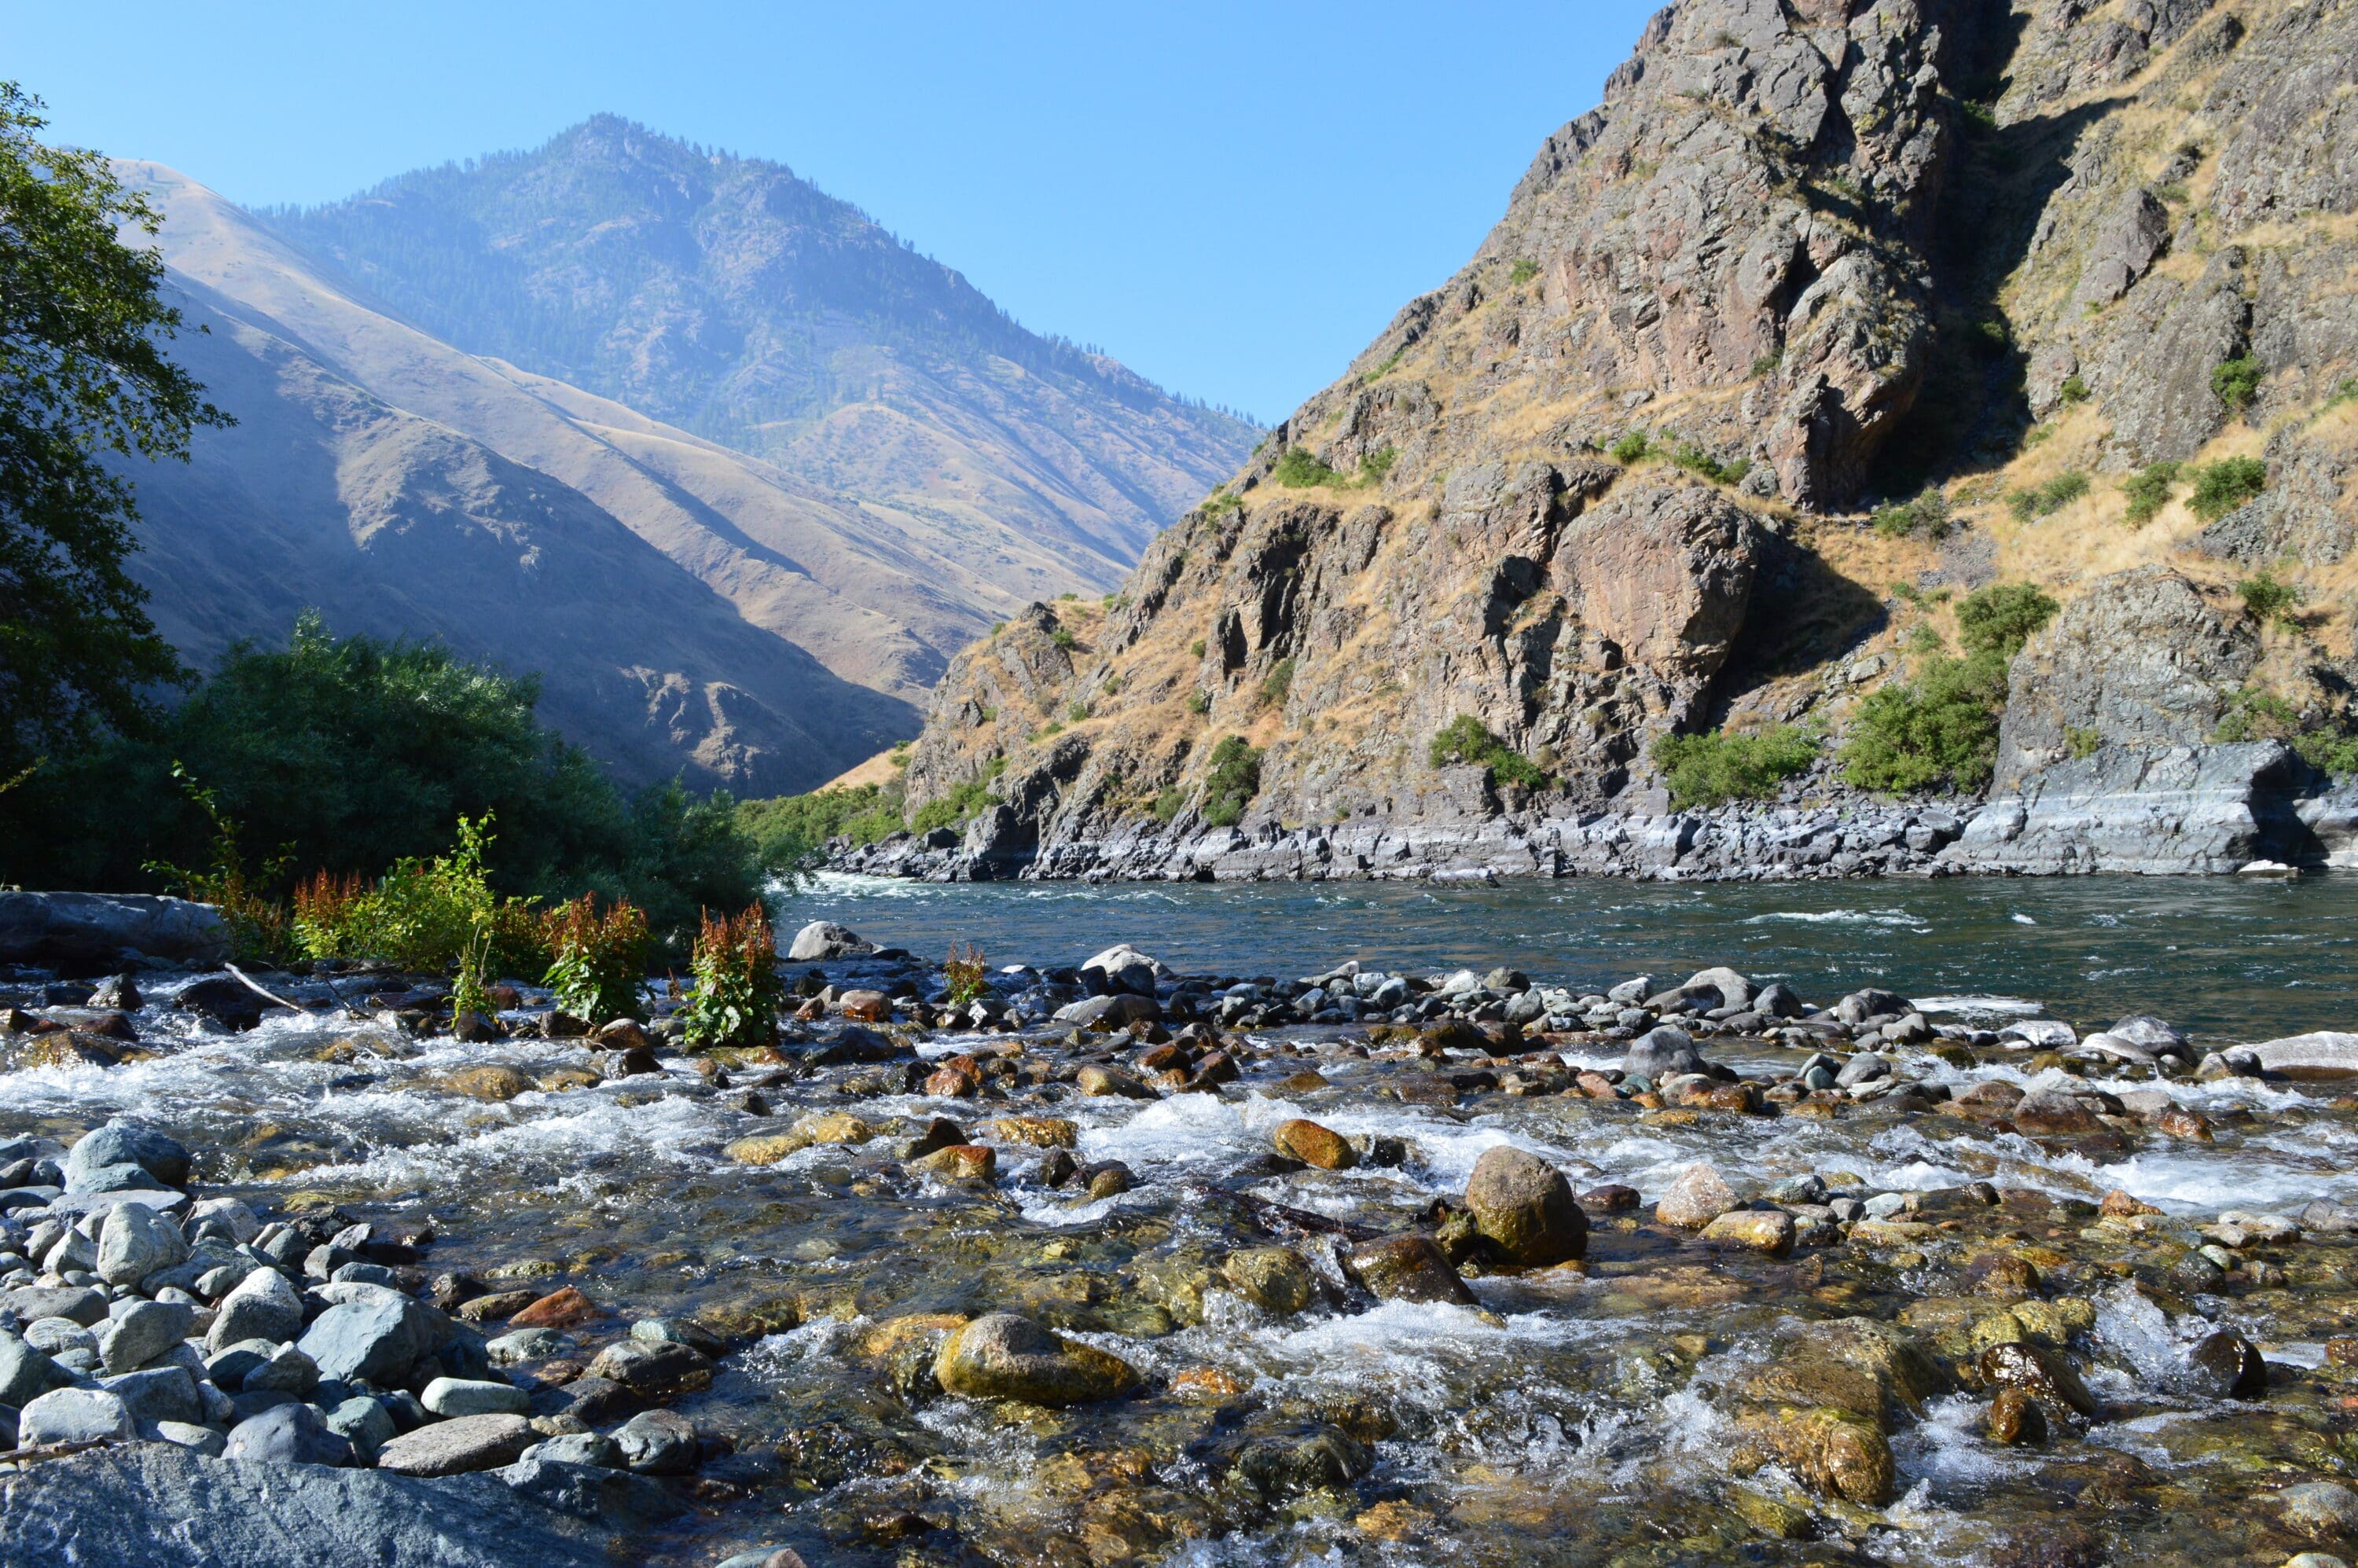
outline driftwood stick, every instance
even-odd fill
[[[265,989],[233,964],[224,964],[227,972],[256,994],[276,1004],[299,1012],[309,1013],[311,1009],[277,996]]]

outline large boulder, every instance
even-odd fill
[[[194,1310],[185,1303],[134,1300],[98,1327],[97,1335],[102,1360],[109,1372],[126,1372],[143,1367],[171,1351],[193,1330]]]
[[[378,1468],[404,1475],[438,1476],[494,1468],[514,1462],[538,1437],[526,1418],[508,1412],[464,1416],[423,1425],[385,1444],[378,1454]]]
[[[187,1182],[189,1165],[189,1152],[176,1140],[141,1125],[117,1119],[92,1130],[74,1144],[63,1166],[68,1191],[83,1190],[82,1182],[92,1171],[126,1164],[138,1166],[167,1186],[179,1187]]]
[[[1127,993],[1150,998],[1155,995],[1155,979],[1163,970],[1159,962],[1125,943],[1105,950],[1089,958],[1079,970],[1085,981],[1094,979],[1106,993]]]
[[[936,1379],[947,1392],[970,1398],[1011,1400],[1045,1406],[1059,1407],[1105,1400],[1126,1391],[1138,1382],[1137,1371],[1116,1356],[1058,1336],[1027,1317],[1013,1313],[993,1313],[965,1325],[946,1338],[936,1361]]]
[[[810,922],[797,932],[785,956],[790,962],[816,962],[871,954],[877,949],[849,928],[838,924],[823,920]]]
[[[178,1226],[172,1219],[143,1206],[125,1204],[111,1208],[103,1223],[98,1244],[97,1274],[112,1285],[134,1285],[152,1273],[177,1266],[189,1259],[189,1249]]]
[[[344,1381],[363,1380],[384,1386],[397,1385],[418,1358],[433,1351],[444,1335],[438,1315],[423,1304],[387,1289],[376,1297],[330,1306],[303,1334],[297,1346],[315,1362],[322,1378]]]
[[[601,1534],[568,1517],[519,1498],[495,1477],[472,1476],[431,1482],[374,1471],[207,1457],[170,1444],[144,1444],[94,1451],[28,1468],[7,1478],[6,1507],[0,1509],[0,1560],[14,1564],[157,1563],[159,1521],[169,1521],[171,1563],[248,1566],[352,1561],[359,1542],[373,1568],[604,1568],[611,1561]]]
[[[1687,1032],[1666,1024],[1651,1030],[1631,1041],[1625,1055],[1624,1071],[1630,1076],[1642,1076],[1657,1084],[1673,1075],[1706,1071],[1708,1065]]]
[[[1587,1221],[1563,1175],[1548,1162],[1522,1150],[1503,1145],[1487,1151],[1476,1162],[1464,1198],[1481,1233],[1516,1262],[1531,1266],[1547,1266],[1583,1257],[1587,1240]]]
[[[25,1446],[129,1438],[135,1434],[135,1422],[124,1401],[115,1394],[101,1390],[65,1387],[40,1395],[23,1406],[18,1417],[18,1442]]]
[[[80,966],[117,964],[127,949],[144,957],[195,965],[216,964],[228,956],[232,933],[217,908],[179,899],[137,894],[0,892],[0,963]]]

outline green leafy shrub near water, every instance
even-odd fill
[[[2008,693],[2007,662],[2056,611],[2056,601],[2031,585],[1992,585],[1966,597],[1957,607],[1963,658],[1934,652],[1924,658],[1910,682],[1887,684],[1860,702],[1841,754],[1845,780],[1855,786],[1901,795],[1944,783],[1968,791],[1986,785],[1995,766],[1998,724]]]
[[[2336,777],[2358,773],[2358,734],[2352,734],[2343,723],[2305,723],[2299,711],[2285,698],[2252,687],[2235,693],[2225,716],[2211,738],[2217,742],[2231,743],[2277,740],[2285,741],[2313,766]]]
[[[897,785],[890,792],[882,785],[866,784],[795,795],[745,801],[736,806],[737,827],[755,841],[766,863],[799,868],[814,862],[831,840],[842,837],[861,847],[877,842],[905,827]]]
[[[1207,826],[1219,828],[1236,825],[1260,790],[1262,753],[1238,736],[1228,736],[1217,744],[1209,758],[1210,767],[1202,794],[1202,816]]]
[[[472,958],[480,971],[492,975],[527,977],[542,973],[548,962],[546,941],[532,900],[501,896],[492,886],[485,854],[493,840],[491,817],[471,820],[462,816],[457,821],[457,842],[449,851],[430,858],[402,857],[373,884],[353,876],[339,880],[321,873],[296,895],[291,927],[295,948],[308,959],[379,959],[413,971],[438,971]]]
[[[776,1041],[776,1014],[785,994],[776,968],[775,936],[762,905],[756,901],[736,915],[716,920],[708,913],[702,917],[691,963],[693,988],[679,1013],[683,1040],[689,1051],[773,1046]]]
[[[551,989],[557,1007],[596,1026],[621,1018],[644,1017],[644,983],[651,938],[644,914],[626,902],[612,903],[600,914],[593,895],[587,894],[546,913],[542,936],[553,957],[542,982]]]
[[[2192,491],[2188,503],[2190,510],[2205,522],[2212,522],[2259,496],[2266,489],[2267,470],[2264,460],[2240,456],[2197,467],[2191,470]]]
[[[1715,806],[1733,800],[1753,800],[1772,797],[1783,781],[1805,773],[1818,755],[1819,741],[1799,726],[1786,725],[1752,732],[1715,732],[1683,736],[1667,735],[1656,740],[1650,753],[1667,785],[1674,809]]]
[[[1534,790],[1543,788],[1549,781],[1543,770],[1494,736],[1476,716],[1461,714],[1437,732],[1430,745],[1427,760],[1433,768],[1466,764],[1486,766],[1497,782]]]

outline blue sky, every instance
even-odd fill
[[[54,138],[168,163],[246,205],[321,202],[413,168],[537,143],[595,112],[613,111],[687,140],[782,161],[966,275],[1029,327],[1097,343],[1167,386],[1274,419],[1335,375],[1409,297],[1445,278],[1473,251],[1546,133],[1595,104],[1604,77],[1633,45],[1654,0],[1455,0],[1451,5],[1190,3],[1183,5],[867,4],[410,3],[392,5],[117,0],[93,7],[0,0],[0,70],[49,102]]]

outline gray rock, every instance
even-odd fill
[[[846,926],[827,921],[812,921],[797,932],[785,956],[790,962],[817,962],[873,953],[876,949]]]
[[[431,1380],[420,1395],[421,1403],[434,1415],[449,1418],[502,1413],[523,1415],[530,1413],[530,1396],[522,1389],[503,1381],[480,1381],[444,1377]]]
[[[2183,1051],[2189,1043],[2187,1036],[2173,1025],[2151,1014],[2136,1014],[2121,1019],[2106,1032],[2116,1038],[2142,1047],[2157,1054]]]
[[[23,1564],[157,1563],[157,1520],[172,1520],[172,1562],[211,1568],[262,1568],[352,1562],[360,1541],[373,1568],[609,1568],[602,1534],[525,1500],[490,1476],[423,1481],[376,1472],[209,1458],[162,1444],[94,1452],[37,1466],[8,1480],[8,1509],[0,1511],[0,1560]]]
[[[2277,1039],[2244,1048],[2243,1054],[2250,1056],[2263,1074],[2326,1077],[2358,1074],[2358,1034],[2329,1031]]]
[[[2077,1044],[2077,1036],[2069,1024],[2050,1020],[2028,1020],[2011,1024],[1998,1032],[2000,1041],[2017,1043],[2021,1046],[2036,1050],[2061,1050]]]
[[[622,1453],[612,1438],[591,1432],[565,1434],[538,1443],[525,1451],[523,1458],[570,1465],[614,1467],[622,1465]]]
[[[122,1205],[109,1210],[100,1230],[95,1273],[111,1284],[131,1285],[187,1260],[189,1251],[178,1225],[170,1217],[139,1205]]]
[[[342,1435],[329,1429],[313,1407],[292,1400],[242,1421],[231,1430],[224,1451],[225,1458],[266,1461],[274,1463],[341,1466],[354,1463],[353,1445]]]
[[[483,1414],[461,1417],[421,1426],[385,1444],[379,1452],[378,1468],[401,1474],[435,1476],[496,1468],[514,1462],[537,1438],[525,1417],[512,1414]]]
[[[105,1195],[143,1191],[168,1191],[167,1184],[143,1166],[128,1162],[90,1165],[70,1179],[70,1190],[79,1195]]]
[[[1686,1031],[1665,1024],[1650,1031],[1630,1043],[1624,1059],[1624,1072],[1633,1076],[1640,1076],[1658,1082],[1672,1074],[1705,1071],[1707,1065]]]
[[[613,1444],[624,1465],[633,1472],[653,1475],[676,1475],[693,1472],[699,1456],[699,1444],[692,1425],[684,1418],[666,1411],[648,1411],[633,1417],[611,1434]]]
[[[59,1317],[44,1317],[26,1323],[22,1337],[26,1343],[47,1356],[78,1348],[86,1348],[95,1353],[97,1346],[96,1337],[89,1328],[69,1318]]]
[[[15,1335],[0,1331],[0,1405],[21,1408],[44,1392],[68,1385],[74,1379],[48,1355]]]
[[[192,1238],[200,1231],[218,1227],[237,1244],[251,1241],[260,1233],[262,1222],[250,1206],[235,1199],[215,1198],[196,1203],[189,1215],[187,1227]]]
[[[678,1515],[686,1508],[655,1480],[623,1470],[568,1462],[538,1454],[553,1444],[542,1444],[534,1452],[494,1474],[518,1496],[555,1513],[628,1530],[642,1529]]]
[[[18,1415],[19,1441],[25,1446],[129,1438],[135,1434],[135,1423],[122,1398],[100,1389],[59,1388],[36,1397],[24,1405]]]
[[[1613,987],[1606,993],[1609,1001],[1625,1006],[1641,1002],[1653,992],[1656,982],[1652,975],[1641,975]]]
[[[2314,1481],[2284,1487],[2274,1498],[2287,1524],[2297,1531],[2324,1540],[2358,1535],[2358,1493],[2334,1481]]]
[[[105,1165],[135,1164],[169,1187],[186,1183],[189,1161],[189,1151],[176,1140],[141,1125],[117,1119],[93,1130],[78,1141],[70,1152],[64,1169],[68,1190],[81,1190],[80,1174]]]
[[[355,1301],[331,1306],[306,1329],[298,1343],[324,1377],[386,1385],[397,1384],[420,1357],[433,1350],[443,1336],[435,1314],[419,1303],[385,1292],[382,1299]],[[347,1286],[329,1288],[353,1291],[375,1290],[379,1287]]]
[[[1087,960],[1080,968],[1086,981],[1093,970],[1109,991],[1152,998],[1155,993],[1155,979],[1163,968],[1159,962],[1125,943],[1105,950]]]
[[[2168,210],[2150,191],[2139,189],[2127,193],[2097,232],[2087,251],[2071,303],[2083,312],[2116,301],[2147,273],[2169,246],[2171,224]]]
[[[104,1321],[107,1315],[107,1298],[103,1292],[93,1288],[75,1286],[25,1286],[11,1290],[0,1300],[23,1321],[49,1317],[64,1317],[87,1326]]]
[[[0,892],[0,964],[114,963],[126,948],[149,957],[192,964],[216,963],[228,955],[231,932],[216,908],[189,901],[152,895]]]
[[[279,1346],[269,1357],[245,1370],[241,1379],[241,1390],[251,1392],[274,1391],[286,1393],[299,1399],[308,1398],[319,1381],[319,1369],[310,1357],[295,1345]]]
[[[1802,1016],[1804,1004],[1801,997],[1783,982],[1774,982],[1760,991],[1753,1000],[1751,1005],[1756,1011],[1772,1018],[1790,1019]]]
[[[1835,1087],[1846,1088],[1861,1084],[1878,1081],[1892,1076],[1891,1065],[1882,1057],[1868,1052],[1860,1052],[1850,1058],[1835,1076]]]
[[[330,1432],[348,1439],[362,1464],[373,1465],[383,1445],[396,1436],[396,1423],[384,1402],[374,1398],[356,1395],[339,1401],[322,1416],[322,1424]]]
[[[220,1457],[225,1450],[226,1433],[210,1425],[166,1420],[154,1422],[155,1434],[159,1441],[176,1445],[208,1457]]]
[[[208,1414],[195,1379],[182,1367],[173,1366],[133,1372],[102,1379],[102,1388],[120,1399],[134,1419],[143,1428],[163,1420],[200,1425]]]
[[[96,1330],[101,1359],[110,1373],[132,1371],[161,1357],[194,1331],[194,1312],[184,1304],[152,1302],[137,1302]]]
[[[485,1346],[487,1359],[492,1367],[508,1367],[560,1355],[575,1344],[571,1336],[550,1328],[528,1328],[509,1333],[490,1340]]]
[[[208,1344],[218,1348],[254,1338],[278,1342],[292,1340],[303,1330],[303,1302],[291,1282],[275,1268],[255,1268],[218,1303],[215,1318],[208,1333]]]
[[[1700,971],[1690,977],[1679,989],[1690,996],[1700,996],[1705,993],[1717,997],[1716,1005],[1741,1009],[1749,1007],[1753,1002],[1754,989],[1751,980],[1731,968],[1717,967]]]

